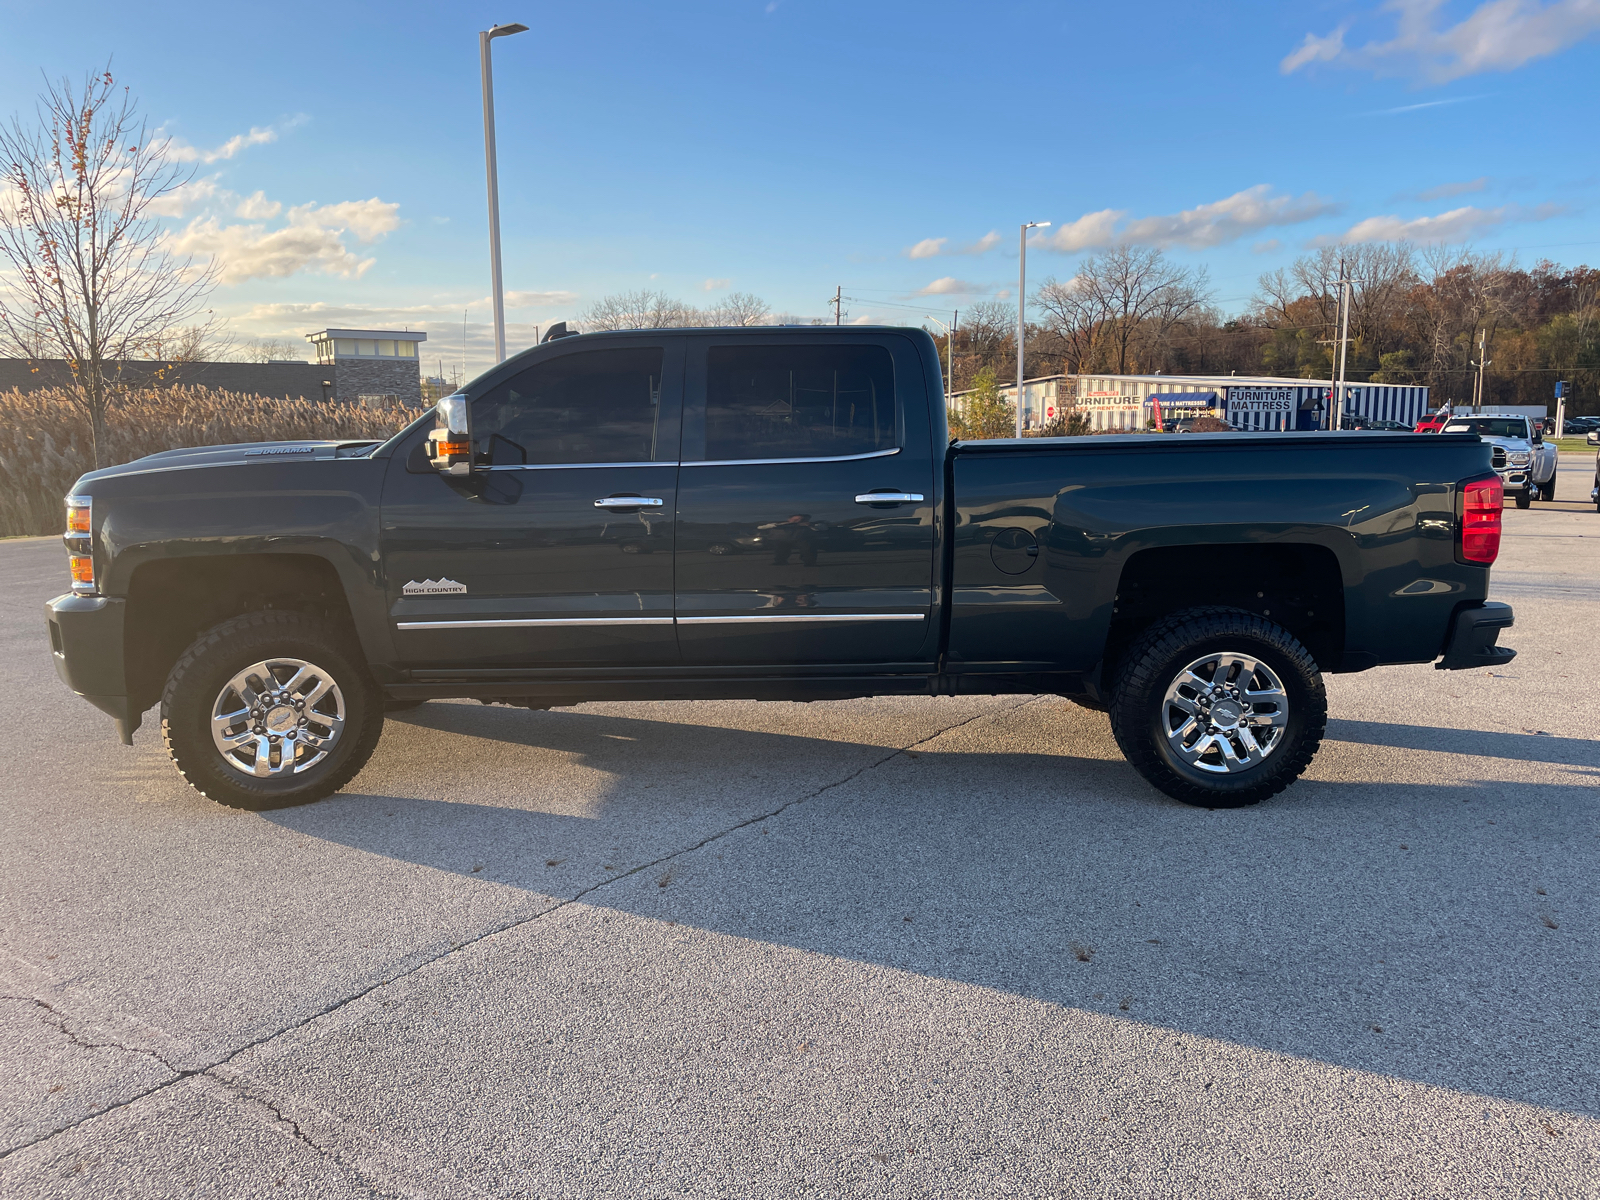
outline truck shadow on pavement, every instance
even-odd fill
[[[857,961],[1427,1084],[1600,1116],[1600,1034],[1592,1009],[1600,978],[1592,948],[1596,791],[1586,770],[1575,783],[1305,781],[1259,808],[1219,812],[1182,807],[1153,792],[1120,759],[928,749],[908,753],[831,738],[720,728],[591,712],[537,713],[432,705],[407,720],[414,753],[438,787],[471,775],[476,749],[437,750],[461,732],[507,747],[534,793],[540,765],[581,764],[611,776],[601,803],[581,812],[505,801],[472,801],[345,793],[321,804],[267,815],[275,823],[366,852],[638,917]],[[1330,724],[1330,739],[1600,767],[1595,742],[1342,721]],[[1058,719],[1091,754],[1109,743],[1102,716],[1075,709]]]

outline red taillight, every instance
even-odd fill
[[[1500,546],[1502,527],[1502,514],[1504,499],[1502,482],[1497,475],[1489,478],[1470,481],[1463,487],[1463,510],[1460,531],[1460,554],[1464,561],[1489,565],[1496,560]]]

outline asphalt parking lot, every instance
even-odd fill
[[[1517,607],[1516,660],[1500,673],[1394,668],[1331,678],[1329,738],[1306,780],[1256,809],[1185,809],[1151,790],[1119,758],[1104,717],[1053,698],[595,705],[545,714],[438,701],[390,720],[373,763],[344,793],[316,805],[261,816],[218,808],[182,785],[149,720],[130,749],[53,675],[39,605],[66,583],[58,540],[0,542],[0,815],[0,1029],[0,1192],[9,1197],[214,1196],[1600,1196],[1600,516],[1588,500],[1593,454],[1564,456],[1558,503],[1511,510],[1493,594]]]

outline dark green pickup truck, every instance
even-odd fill
[[[1485,597],[1499,543],[1502,495],[1487,446],[1473,435],[1279,433],[950,442],[936,350],[925,332],[905,329],[769,328],[611,333],[557,338],[501,364],[385,443],[256,444],[173,451],[83,476],[66,502],[73,589],[46,606],[54,658],[66,685],[112,716],[125,743],[157,702],[167,749],[189,782],[220,803],[258,809],[317,800],[352,780],[376,745],[386,710],[448,696],[548,709],[592,700],[738,698],[802,701],[881,695],[1057,694],[1108,713],[1119,746],[1150,783],[1182,801],[1214,807],[1245,805],[1279,792],[1303,772],[1319,745],[1327,712],[1321,675],[1393,664],[1496,665],[1515,653],[1494,643],[1513,614]]]

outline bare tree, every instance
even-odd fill
[[[168,159],[165,142],[152,138],[126,88],[119,97],[109,70],[86,78],[80,88],[66,80],[48,84],[37,105],[38,126],[25,128],[18,116],[0,128],[0,262],[6,269],[0,280],[0,343],[25,356],[61,357],[72,371],[74,401],[90,422],[96,468],[107,465],[106,412],[117,389],[117,364],[194,318],[214,282],[214,272],[169,252],[153,205],[188,182],[189,175]]]
[[[1105,297],[1101,291],[1084,286],[1078,276],[1061,283],[1052,277],[1045,280],[1033,297],[1034,305],[1044,311],[1046,328],[1058,340],[1066,373],[1077,374],[1090,366],[1099,335],[1109,315],[1104,307]]]
[[[240,352],[241,361],[257,363],[265,363],[282,360],[305,359],[305,349],[285,339],[264,339],[259,341],[245,345]]]
[[[764,301],[750,293],[733,292],[699,315],[706,325],[725,327],[740,327],[766,325],[772,323],[770,306]]]
[[[582,327],[589,331],[682,327],[696,323],[699,316],[693,308],[658,291],[642,290],[604,296],[579,317]]]
[[[1406,297],[1417,282],[1414,249],[1404,241],[1389,243],[1366,243],[1321,247],[1316,253],[1299,258],[1287,271],[1280,270],[1261,276],[1255,303],[1257,314],[1276,325],[1290,322],[1290,307],[1296,300],[1313,300],[1329,330],[1333,330],[1338,314],[1340,279],[1350,281],[1350,331],[1353,338],[1376,346],[1385,331],[1397,329]]]
[[[1161,250],[1123,244],[1084,260],[1070,284],[1086,311],[1099,314],[1099,335],[1108,350],[1108,365],[1125,375],[1140,350],[1161,348],[1173,328],[1208,302],[1210,293],[1205,268],[1193,270],[1169,262]]]

